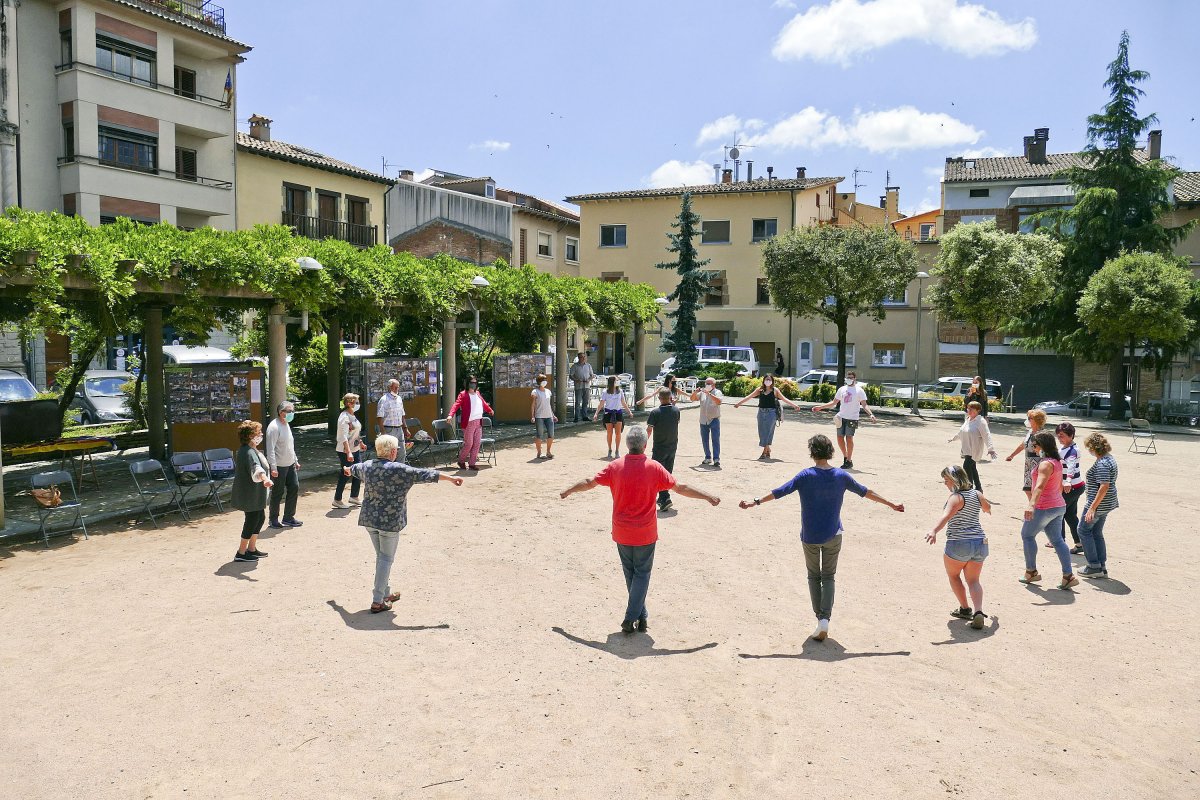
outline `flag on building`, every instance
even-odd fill
[[[227,72],[226,80],[224,86],[224,103],[227,107],[232,105],[233,95],[233,90],[231,68]]]

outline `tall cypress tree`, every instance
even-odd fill
[[[1116,58],[1108,65],[1108,76],[1104,84],[1111,94],[1101,113],[1088,116],[1088,143],[1084,151],[1085,165],[1064,170],[1057,175],[1075,189],[1075,204],[1069,209],[1044,213],[1041,220],[1064,245],[1064,256],[1052,297],[1031,311],[1028,320],[1028,344],[1050,347],[1108,365],[1113,419],[1125,419],[1124,347],[1114,347],[1108,339],[1092,335],[1078,317],[1078,304],[1089,280],[1109,260],[1128,250],[1169,254],[1172,246],[1186,235],[1190,227],[1166,228],[1159,221],[1170,208],[1169,185],[1177,170],[1159,159],[1148,160],[1137,144],[1157,121],[1155,114],[1139,117],[1136,104],[1145,94],[1138,86],[1149,78],[1148,73],[1130,68],[1128,32],[1122,33]]]
[[[675,270],[680,277],[675,290],[666,298],[677,303],[677,308],[667,314],[676,321],[672,332],[663,339],[662,349],[673,354],[675,358],[673,370],[676,374],[689,374],[699,367],[695,346],[696,330],[696,314],[701,305],[700,301],[707,288],[710,276],[707,270],[702,269],[710,260],[699,261],[694,241],[700,219],[691,209],[691,193],[685,192],[682,197],[680,213],[672,226],[678,232],[666,234],[671,243],[667,251],[678,255],[676,261],[656,264],[658,268]]]

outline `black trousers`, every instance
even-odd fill
[[[278,478],[274,479],[270,497],[270,520],[279,520],[279,510],[282,499],[284,507],[283,519],[288,520],[294,519],[297,505],[299,484],[296,464],[285,467],[278,467]]]
[[[265,521],[265,510],[249,511],[245,512],[245,518],[242,530],[241,537],[244,540],[249,540],[260,532]]]
[[[651,459],[661,464],[669,473],[673,473],[673,469],[677,448],[677,441],[668,445],[661,447],[652,447]],[[661,504],[669,501],[670,495],[668,490],[663,490],[659,492],[657,503]]]
[[[1066,509],[1064,517],[1064,521],[1070,531],[1073,541],[1076,545],[1080,544],[1080,539],[1078,533],[1078,503],[1080,498],[1085,492],[1085,485],[1063,494],[1066,505]]]
[[[963,467],[968,476],[971,480],[976,490],[982,493],[982,487],[976,464],[972,456],[963,455]]]

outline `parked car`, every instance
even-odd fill
[[[78,411],[81,424],[92,424],[106,422],[128,421],[132,418],[128,403],[130,397],[123,389],[124,385],[134,380],[134,376],[122,371],[114,370],[87,370],[84,375],[70,407]]]
[[[1041,410],[1048,415],[1093,416],[1105,416],[1111,411],[1111,393],[1093,392],[1080,392],[1070,399],[1065,401],[1045,401],[1037,403],[1033,407]],[[1131,400],[1127,394],[1126,399],[1127,408],[1126,413],[1127,418],[1131,416],[1129,408]]]
[[[0,402],[18,401],[35,399],[38,392],[35,386],[22,374],[13,370],[5,369],[0,369]]]
[[[836,384],[837,380],[837,371],[833,370],[814,370],[809,371],[798,379],[797,383],[800,389],[803,390],[822,383],[829,384]]]
[[[937,384],[920,387],[920,393],[924,394],[927,390],[945,395],[951,395],[965,397],[969,390],[973,381],[973,377],[950,376],[939,378]],[[1003,398],[1003,391],[1001,383],[996,380],[986,379],[986,390],[989,397],[998,400]]]
[[[182,345],[169,345],[162,348],[164,362],[168,365],[200,363],[244,363],[233,357],[229,351],[219,348],[204,346]]]
[[[757,375],[759,370],[759,363],[756,355],[752,347],[738,346],[706,346],[696,345],[697,357],[702,366],[710,364],[736,362],[740,367],[739,374]],[[658,377],[660,381],[673,371],[675,357],[671,356],[662,363]]]

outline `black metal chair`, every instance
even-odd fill
[[[74,519],[70,527],[66,528],[65,533],[77,529],[82,529],[86,540],[88,535],[82,512],[82,505],[77,494],[71,473],[65,470],[35,474],[31,478],[31,489],[47,489],[51,487],[69,487],[71,499],[67,499],[63,490],[59,489],[61,501],[58,506],[46,507],[38,504],[39,522],[45,545],[49,546],[49,540],[46,520],[56,513],[74,511]]]
[[[182,452],[172,454],[170,461],[176,482],[180,490],[180,500],[184,508],[191,510],[194,506],[188,504],[188,497],[198,491],[203,491],[204,496],[199,505],[215,504],[220,511],[224,510],[219,496],[216,491],[217,483],[211,478],[201,452]]]
[[[431,437],[422,439],[415,438],[418,432],[423,432],[423,426],[420,419],[415,417],[404,418],[404,424],[409,432],[409,437],[405,441],[405,445],[412,444],[412,449],[408,449],[405,458],[408,463],[418,462],[434,442]]]
[[[153,459],[146,459],[133,462],[129,465],[130,473],[145,511],[151,518],[153,524],[157,528],[157,521],[152,506],[155,501],[165,499],[167,504],[160,510],[160,514],[172,513],[173,508],[179,511],[184,518],[188,519],[188,514],[181,501],[180,487],[170,481],[165,468],[160,461]]]
[[[481,421],[483,435],[481,439],[481,445],[480,449],[483,459],[494,466],[498,464],[496,440],[493,436],[487,435],[493,431],[494,424],[492,418],[484,416]]]
[[[439,419],[432,422],[434,433],[435,444],[446,445],[450,448],[447,452],[454,454],[451,460],[456,460],[458,455],[454,452],[454,448],[461,448],[464,439],[459,438],[455,438],[455,426],[450,422],[444,419]]]
[[[209,477],[214,483],[214,492],[219,493],[227,484],[231,484],[235,476],[234,452],[227,448],[213,448],[202,451],[202,457]]]

